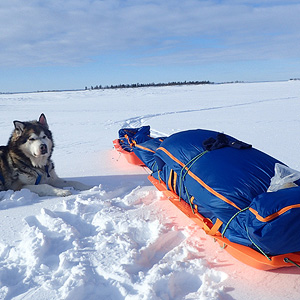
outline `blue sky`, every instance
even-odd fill
[[[25,0],[0,0],[0,92],[10,92],[82,88],[86,86],[134,83],[162,82],[192,80],[209,80],[214,82],[235,81],[255,81],[282,80],[300,77],[300,1],[268,0],[253,1],[223,0],[167,0]]]

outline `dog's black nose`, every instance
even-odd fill
[[[45,144],[41,144],[40,146],[41,154],[46,154],[47,152],[47,145]]]

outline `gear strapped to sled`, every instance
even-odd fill
[[[262,269],[269,269],[292,265],[299,265],[300,261],[300,187],[291,188],[269,193],[267,191],[274,173],[274,166],[282,163],[274,158],[254,148],[250,145],[225,134],[207,130],[190,130],[174,134],[168,137],[156,138],[150,138],[150,125],[139,128],[120,129],[119,134],[119,139],[114,142],[120,152],[137,159],[150,169],[152,173],[149,177],[150,181],[167,195],[172,202],[203,227],[207,234],[212,236],[234,256],[255,267]],[[300,185],[298,180],[294,185]]]

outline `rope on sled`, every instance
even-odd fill
[[[300,268],[300,265],[293,261],[288,258],[284,258],[284,262],[293,264],[295,266],[299,268]]]
[[[271,259],[258,245],[251,239],[249,235],[248,228],[246,228],[248,237],[251,242],[261,253],[262,254],[270,261],[271,261]]]
[[[182,167],[180,174],[179,192],[179,201],[181,201],[181,197],[182,183],[185,177],[188,173],[190,169],[196,161],[208,152],[210,152],[207,150],[203,152],[202,152],[193,158]],[[194,214],[195,214],[191,200],[188,192],[186,186],[185,189],[190,206],[193,213]],[[186,171],[183,176],[184,169]]]
[[[159,171],[156,161],[155,161],[152,166],[152,170],[151,171],[153,175],[154,171],[154,167],[156,166],[157,170],[157,173]]]
[[[182,167],[180,174],[179,194],[179,201],[181,201],[181,197],[182,183],[185,177],[195,162],[204,155],[208,152],[210,152],[207,150],[203,152],[202,152],[193,158]],[[186,171],[183,176],[184,169]]]
[[[227,229],[232,220],[239,214],[242,212],[247,210],[248,209],[250,208],[248,207],[245,208],[239,211],[230,218],[230,219],[225,226],[223,231],[222,232],[222,237],[224,237],[225,232]]]
[[[247,207],[243,209],[234,214],[227,223],[224,228],[221,235],[224,237],[225,232],[227,229],[229,225],[235,217],[239,215],[240,213],[249,209],[249,207]],[[248,231],[248,229],[246,226],[247,235],[250,241],[259,251],[262,254],[270,261],[271,261],[271,258],[256,244],[251,238]]]
[[[185,187],[186,192],[189,202],[191,209],[193,213],[194,214],[195,214],[191,199],[191,197],[189,195],[187,188]]]

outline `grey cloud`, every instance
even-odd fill
[[[267,53],[287,49],[286,55],[293,55],[300,50],[294,41],[298,37],[300,6],[297,1],[287,1],[283,7],[278,1],[207,1],[187,0],[155,1],[113,0],[99,1],[77,0],[53,1],[31,0],[27,1],[17,0],[2,0],[0,6],[0,65],[19,66],[25,65],[70,64],[78,64],[89,61],[92,57],[113,51],[131,51],[136,52],[140,49],[147,48],[148,52],[141,52],[140,57],[135,63],[153,63],[161,61],[174,61],[175,56],[180,61],[202,61],[209,58],[244,57],[247,50],[253,51],[253,55],[263,56],[262,50]],[[201,45],[202,41],[211,40],[211,46]],[[196,39],[200,45],[196,47],[191,46]],[[262,2],[269,3],[262,6]],[[172,51],[171,56],[167,51]],[[292,45],[295,49],[288,46]]]

